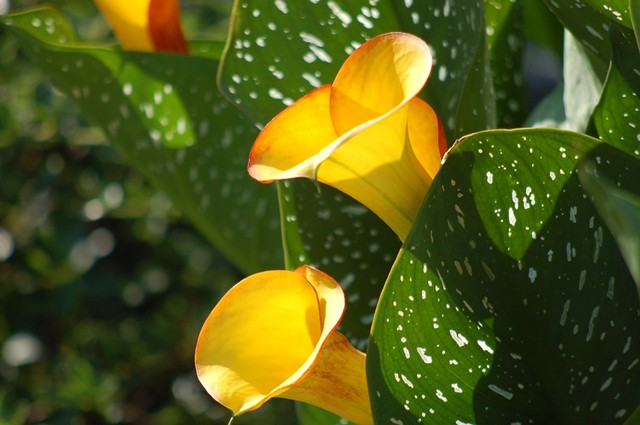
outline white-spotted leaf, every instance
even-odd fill
[[[591,52],[595,54],[598,60],[602,61],[601,65],[606,69],[606,63],[610,56],[610,48],[608,40],[608,28],[610,24],[624,25],[631,29],[631,20],[627,0],[567,0],[563,1],[551,0],[545,0],[545,2],[567,29]]]
[[[370,213],[366,208],[335,189],[324,185],[317,192],[310,181],[302,181],[297,184],[287,182],[281,183],[280,194],[286,262],[288,268],[294,268],[304,264],[310,264],[329,273],[340,282],[346,293],[348,304],[340,329],[358,349],[365,349],[375,308],[383,284],[401,244],[397,236],[376,216]]]
[[[586,163],[581,170],[580,179],[585,189],[591,196],[598,212],[615,238],[622,255],[636,284],[640,297],[640,197],[636,196],[618,188],[604,176],[599,175],[597,168],[593,163]]]
[[[593,119],[600,138],[605,141],[633,155],[640,157],[640,54],[632,32],[622,27],[611,27],[611,39],[613,54],[612,64],[609,70],[600,102],[594,112]]]
[[[632,28],[632,25],[629,7],[633,0],[629,1],[630,0],[585,0],[585,3],[590,7],[614,23],[619,25],[623,25],[628,28]]]
[[[622,424],[640,402],[640,307],[635,286],[614,239],[579,183],[576,168],[586,159],[596,162],[616,184],[637,194],[640,164],[636,159],[604,143],[577,133],[535,129],[481,132],[464,139],[449,154],[394,265],[378,305],[369,346],[367,364],[376,423],[505,423]]]
[[[483,1],[439,0],[416,0],[401,2],[386,0],[371,2],[329,1],[286,1],[264,2],[256,0],[239,0],[235,6],[233,23],[219,77],[220,88],[242,110],[257,123],[265,124],[279,111],[316,87],[332,82],[341,64],[362,43],[373,36],[392,31],[409,32],[422,38],[431,46],[434,57],[434,69],[424,92],[426,98],[442,118],[449,138],[495,126],[495,107],[486,47]]]

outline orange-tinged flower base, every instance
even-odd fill
[[[197,376],[210,395],[233,412],[235,416],[257,409],[272,397],[282,397],[310,403],[347,418],[357,424],[372,424],[366,379],[365,355],[351,346],[344,336],[337,332],[336,328],[342,317],[345,306],[344,293],[336,281],[318,270],[304,266],[294,271],[267,271],[250,276],[233,287],[220,301],[205,321],[197,342],[195,358]]]
[[[417,37],[402,33],[389,33],[371,39],[354,52],[343,65],[332,84],[315,89],[279,114],[263,130],[255,142],[249,157],[248,171],[254,179],[263,182],[301,177],[313,179],[332,186],[355,198],[383,219],[402,239],[406,237],[424,197],[440,165],[440,161],[446,149],[446,142],[439,118],[429,105],[417,97],[429,77],[432,61],[428,46]]]
[[[120,41],[124,49],[146,51],[160,51],[188,54],[188,46],[182,32],[178,0],[95,0],[96,4],[111,25],[114,32]]]

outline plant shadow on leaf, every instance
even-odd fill
[[[527,208],[549,208],[546,218],[516,259],[509,250],[509,238],[520,244],[520,232],[507,237],[501,247],[488,232],[479,207],[505,197],[511,204],[513,191],[522,192],[529,180],[512,181],[498,188],[486,182],[486,157],[508,147],[498,135],[491,147],[478,142],[484,137],[480,134],[455,148],[435,181],[413,229],[393,269],[382,294],[372,332],[367,364],[374,409],[374,417],[381,422],[396,419],[412,422],[417,418],[485,424],[506,423],[622,423],[640,401],[637,385],[640,380],[638,331],[640,327],[640,308],[634,284],[614,240],[581,187],[575,171],[579,159],[598,160],[616,181],[632,190],[639,177],[636,160],[607,145],[578,139],[581,149],[571,152],[570,145],[565,165],[568,178],[549,190],[552,200],[536,190],[536,203]],[[510,226],[529,231],[537,216],[517,215],[525,209],[521,201]],[[545,163],[537,162],[525,164],[545,173]]]

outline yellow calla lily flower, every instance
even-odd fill
[[[332,84],[317,88],[280,113],[262,130],[251,150],[248,167],[249,174],[255,179],[265,183],[277,180],[305,177],[333,186],[367,206],[392,228],[402,240],[406,237],[424,197],[439,167],[446,145],[441,122],[431,107],[417,96],[427,81],[432,65],[432,59],[428,45],[415,36],[403,33],[388,33],[376,37],[363,44],[345,61]]]
[[[123,48],[129,50],[152,51],[163,51],[186,54],[188,53],[188,46],[183,35],[180,23],[180,14],[178,0],[95,0],[96,4],[111,25],[114,32],[122,44]]]
[[[198,339],[195,354],[196,369],[199,380],[213,398],[231,410],[235,416],[257,409],[272,397],[286,398],[310,403],[344,417],[357,424],[372,424],[365,369],[365,354],[355,349],[342,334],[336,331],[345,309],[345,295],[339,284],[329,276],[311,267],[303,266],[293,271],[268,271],[255,274],[235,285],[219,302],[205,321]]]

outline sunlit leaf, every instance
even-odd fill
[[[185,56],[117,51],[78,43],[69,25],[61,15],[52,9],[39,9],[0,18],[0,22],[16,36],[30,59],[44,70],[60,90],[69,95],[94,122],[98,124],[127,161],[144,173],[157,188],[169,194],[174,204],[213,242],[237,265],[247,272],[281,265],[281,256],[276,190],[256,184],[246,174],[245,165],[249,149],[257,131],[218,93],[214,78],[218,63],[213,57],[221,53],[221,43],[211,42],[198,45],[194,49],[200,56]]]
[[[594,62],[593,54],[588,51],[570,32],[565,32],[563,54],[563,81],[554,88],[537,106],[527,119],[526,125],[530,126],[562,129],[583,132],[587,131],[595,108],[601,98],[605,75],[601,73],[600,65]]]
[[[636,159],[604,143],[577,133],[533,129],[529,130],[481,132],[462,140],[450,153],[391,272],[376,311],[368,354],[368,371],[377,423],[534,423],[622,423],[640,402],[640,338],[640,308],[635,285],[610,233],[580,185],[576,169],[585,158],[596,162],[615,184],[637,194],[640,164]]]
[[[567,120],[566,128],[574,131],[585,132],[594,109],[600,99],[604,78],[599,72],[591,59],[591,55],[570,32],[565,32],[563,70],[563,81],[564,85],[563,100],[564,108]]]

